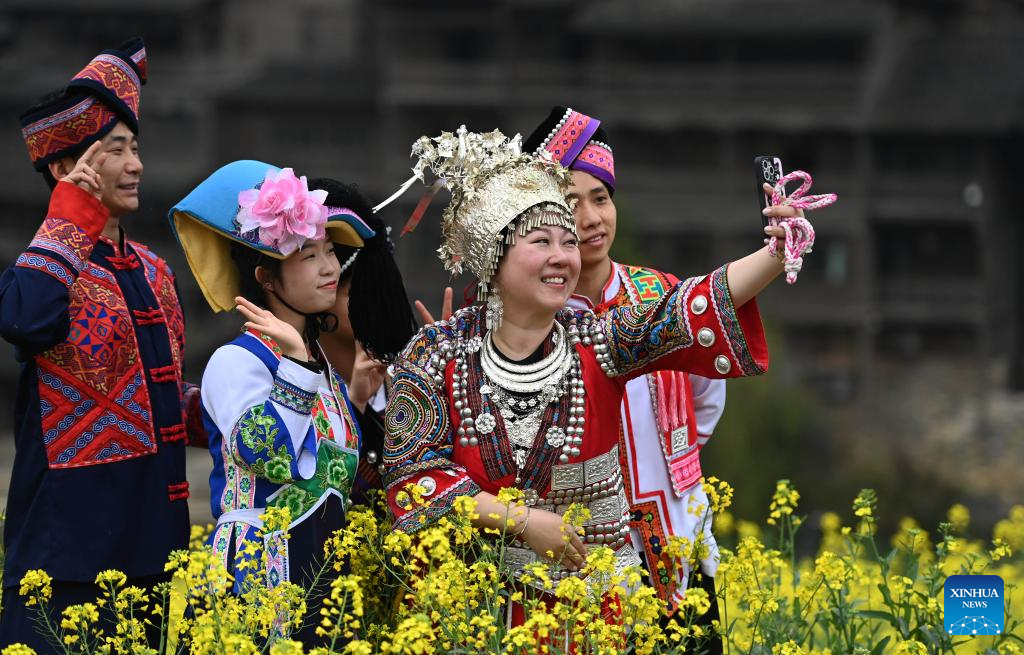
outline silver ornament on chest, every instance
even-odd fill
[[[541,420],[539,413],[518,419],[507,426],[509,441],[515,445],[524,448],[529,448],[533,443],[535,437],[539,429]]]
[[[561,447],[565,443],[566,437],[566,433],[561,427],[553,426],[547,430],[545,437],[546,443],[553,448]]]
[[[483,434],[489,434],[496,428],[496,420],[494,416],[488,412],[479,414],[475,422],[475,425],[478,433]]]
[[[515,459],[517,468],[520,470],[524,468],[529,454],[528,450],[520,449],[514,449],[514,455]]]

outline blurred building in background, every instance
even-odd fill
[[[6,0],[0,9],[0,73],[8,86],[0,99],[0,181],[0,264],[8,266],[30,239],[46,208],[46,186],[30,167],[16,117],[41,94],[61,85],[99,50],[138,33],[147,41],[151,75],[142,100],[143,208],[125,227],[176,265],[188,315],[190,376],[198,381],[206,358],[239,324],[235,317],[211,317],[167,227],[165,211],[211,170],[235,158],[255,158],[361,184],[372,198],[385,198],[409,173],[408,148],[417,137],[460,126],[528,133],[554,103],[570,105],[603,120],[617,156],[620,256],[684,274],[702,273],[761,244],[752,168],[755,154],[779,154],[786,168],[812,171],[816,190],[838,192],[840,203],[814,217],[818,241],[795,287],[777,283],[761,302],[786,359],[771,385],[812,398],[820,414],[809,443],[831,441],[826,449],[782,454],[812,472],[819,454],[859,463],[880,476],[905,476],[987,500],[1024,497],[1017,474],[999,466],[1022,461],[1024,366],[1024,226],[1018,201],[1024,180],[1024,2],[1017,0],[682,0],[577,3],[566,0],[445,1],[385,0]],[[440,200],[418,230],[397,246],[412,295],[435,303],[446,280],[436,257]],[[391,224],[399,228],[419,196],[414,192],[386,210]],[[2,384],[12,389],[17,366],[10,357],[0,362]],[[727,413],[743,412],[744,390],[759,382],[741,382]],[[775,442],[752,435],[738,447],[758,449]],[[731,460],[729,433],[715,446]]]

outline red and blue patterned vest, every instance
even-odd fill
[[[35,356],[38,373],[42,431],[49,468],[61,468],[87,466],[118,461],[155,453],[159,436],[162,441],[184,439],[186,434],[184,412],[180,423],[162,428],[157,436],[145,375],[154,383],[174,381],[182,388],[182,354],[184,347],[184,321],[171,270],[166,263],[141,244],[128,241],[125,247],[129,254],[115,262],[115,266],[144,266],[146,279],[157,301],[157,307],[130,310],[114,276],[108,271],[86,260],[78,278],[69,288],[69,335],[63,342]],[[143,325],[166,323],[173,364],[148,370],[143,369],[133,322]]]

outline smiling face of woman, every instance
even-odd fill
[[[269,283],[276,294],[287,303],[299,311],[308,314],[329,311],[336,302],[340,265],[334,252],[334,244],[328,240],[311,240],[305,242],[301,249],[293,253],[281,263],[279,275]]]
[[[513,245],[509,247],[492,282],[498,287],[504,307],[504,320],[528,320],[533,316],[550,319],[559,309],[563,308],[576,286],[580,270],[580,254],[576,236],[565,228],[553,226],[541,226],[522,236],[517,236]]]

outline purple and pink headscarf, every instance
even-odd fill
[[[589,116],[571,108],[556,106],[545,120],[537,127],[524,144],[524,150],[538,155],[547,150],[553,159],[569,169],[586,172],[601,180],[613,191],[615,187],[614,158],[605,133],[601,126],[600,120]]]

